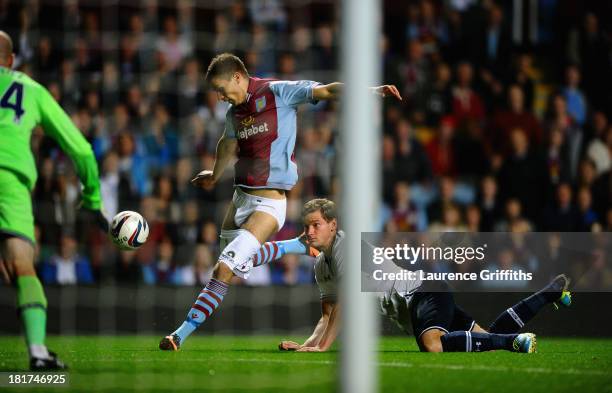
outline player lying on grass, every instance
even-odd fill
[[[286,192],[292,189],[298,178],[297,167],[293,158],[297,126],[297,107],[302,104],[338,99],[342,95],[343,84],[336,82],[325,85],[310,81],[281,81],[251,77],[240,59],[232,54],[226,53],[217,56],[211,61],[206,74],[206,81],[217,93],[220,99],[230,104],[226,115],[225,132],[218,142],[213,170],[203,170],[191,181],[194,185],[206,188],[215,186],[237,151],[238,159],[235,164],[234,195],[225,217],[220,234],[220,255],[211,280],[200,293],[179,328],[161,340],[159,348],[163,350],[177,350],[187,337],[217,310],[227,293],[230,281],[236,275],[243,278],[247,278],[252,267],[252,258],[268,238],[279,231],[284,224],[286,213]],[[383,96],[401,97],[396,87],[390,84],[371,88],[373,93]]]
[[[408,332],[411,322],[420,350],[430,352],[476,352],[500,349],[518,352],[534,352],[536,348],[535,334],[529,333],[519,334],[519,330],[546,305],[555,302],[568,306],[571,302],[571,294],[566,290],[570,280],[561,274],[543,289],[503,312],[490,327],[488,332],[479,326],[468,314],[455,304],[452,294],[444,281],[424,284],[420,281],[405,281],[403,289],[395,288],[395,283],[388,283],[388,292],[381,300],[383,312]],[[258,266],[280,258],[287,253],[312,254],[308,246],[320,251],[315,263],[315,278],[321,293],[322,316],[312,335],[302,344],[290,341],[282,341],[279,346],[280,350],[315,351],[326,351],[335,339],[338,329],[339,307],[336,301],[337,283],[343,268],[343,252],[340,245],[344,236],[337,228],[336,208],[333,202],[325,199],[315,199],[305,204],[302,214],[305,233],[302,237],[284,241],[266,243],[254,258],[253,266]],[[386,261],[385,271],[400,270],[392,261]]]
[[[92,211],[97,222],[107,233],[108,223],[101,212],[101,198],[97,164],[90,145],[55,100],[45,88],[23,73],[11,70],[14,59],[12,41],[5,32],[0,31],[0,274],[6,282],[12,282],[17,290],[17,307],[23,322],[30,360],[30,369],[35,370],[53,370],[66,368],[53,352],[49,352],[45,344],[47,305],[45,294],[34,268],[34,219],[32,211],[31,192],[34,187],[37,176],[34,158],[30,149],[31,130],[40,123],[47,135],[53,138],[72,159],[83,186],[82,197],[82,207]]]
[[[381,311],[407,333],[410,333],[410,325],[421,351],[430,352],[479,352],[499,349],[520,352],[532,353],[536,351],[536,336],[532,333],[518,333],[544,306],[555,303],[568,307],[571,303],[571,294],[568,290],[569,280],[565,275],[559,275],[544,288],[502,312],[489,327],[488,331],[479,326],[474,319],[455,303],[452,293],[445,282],[428,282],[424,284],[419,282],[410,284],[403,282],[404,288],[390,288],[380,299]]]

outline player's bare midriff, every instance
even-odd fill
[[[277,199],[286,199],[285,190],[279,189],[252,189],[243,187],[239,187],[242,191],[251,195],[259,196],[264,198]]]

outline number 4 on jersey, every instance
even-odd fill
[[[23,85],[17,82],[13,82],[5,92],[0,100],[0,107],[3,108],[11,109],[15,112],[14,122],[19,123],[21,117],[25,112],[22,106],[23,96]],[[11,102],[13,94],[15,94],[14,102]]]

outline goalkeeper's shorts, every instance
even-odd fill
[[[25,183],[20,180],[18,176],[12,171],[0,168],[0,234],[3,236],[17,236],[35,244],[34,225],[34,218],[32,208],[31,194],[29,189]]]

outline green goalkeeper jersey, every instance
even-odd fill
[[[60,106],[50,94],[47,89],[23,73],[0,66],[0,167],[15,172],[31,191],[37,181],[37,172],[33,155],[30,146],[31,132],[36,125],[41,125],[48,136],[52,137],[71,158],[76,168],[77,173],[83,185],[82,198],[84,208],[92,209],[101,209],[100,187],[97,164],[91,146]]]

